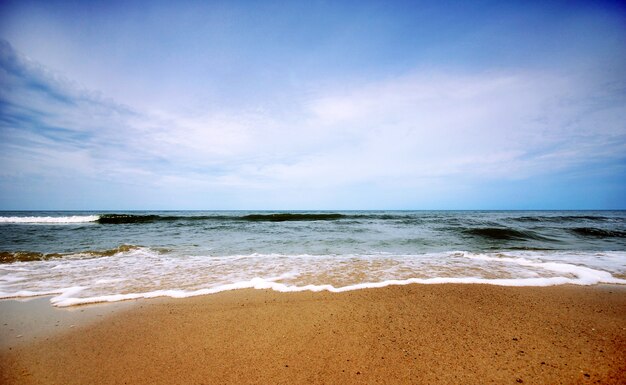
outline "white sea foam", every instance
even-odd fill
[[[56,306],[69,306],[79,304],[165,296],[177,298],[201,295],[246,288],[269,289],[281,292],[310,291],[322,291],[339,292],[392,285],[456,283],[472,284],[476,283],[509,286],[545,286],[565,284],[590,285],[603,283],[626,284],[626,279],[617,278],[613,274],[623,275],[626,270],[626,252],[568,252],[517,252],[477,253],[458,251],[424,254],[399,255],[384,253],[361,255],[308,255],[258,254],[223,256],[202,256],[178,255],[156,251],[148,248],[137,247],[108,256],[84,259],[70,255],[57,259],[0,264],[0,298],[54,295],[51,301]]]
[[[75,291],[70,294],[64,293],[51,299],[52,304],[59,307],[64,307],[82,304],[109,302],[115,302],[124,300],[157,298],[158,297],[185,298],[196,296],[214,294],[221,292],[242,289],[267,289],[285,293],[306,291],[317,292],[326,291],[338,293],[363,289],[413,284],[442,284],[446,283],[463,284],[485,284],[501,286],[553,286],[566,284],[585,285],[591,285],[601,283],[626,284],[626,280],[609,277],[598,279],[589,275],[582,275],[577,278],[553,277],[547,278],[511,279],[485,279],[468,277],[458,278],[444,278],[440,277],[425,279],[414,278],[402,280],[388,280],[380,282],[369,282],[340,287],[335,287],[329,284],[297,286],[275,282],[269,279],[254,278],[249,281],[245,281],[224,285],[209,289],[203,289],[191,291],[177,290],[160,290],[142,293],[118,294],[81,298],[71,296]]]
[[[36,216],[26,216],[22,217],[18,216],[4,217],[0,217],[0,223],[13,224],[56,224],[79,223],[96,222],[100,217],[96,215],[91,215],[89,216],[65,216],[61,217],[43,216],[40,217]]]

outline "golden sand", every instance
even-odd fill
[[[524,288],[447,284],[442,285],[413,285],[361,290],[343,293],[280,293],[269,291],[242,290],[186,299],[164,299],[137,301],[131,308],[118,311],[97,322],[91,322],[29,342],[5,348],[0,355],[0,382],[4,384],[519,384],[626,384],[626,286]]]

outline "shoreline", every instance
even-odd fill
[[[62,308],[54,306],[50,301],[52,295],[27,298],[9,298],[0,300],[0,352],[5,351],[12,347],[32,343],[42,339],[49,338],[74,328],[96,323],[115,313],[132,308],[136,304],[132,301],[124,301],[107,303],[89,304]]]
[[[244,289],[181,299],[159,298],[54,310],[73,313],[61,327],[15,344],[0,350],[0,381],[7,384],[50,383],[78,384],[95,383],[225,383],[421,383],[425,384],[542,383],[623,383],[626,379],[626,285],[526,287],[510,287],[474,284],[449,284],[427,285],[411,284],[338,293],[320,292],[281,293],[268,290]],[[47,323],[51,318],[39,317],[34,323]],[[26,303],[19,303],[27,315]]]

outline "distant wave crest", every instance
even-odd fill
[[[94,222],[99,220],[100,216],[96,215],[90,215],[88,216],[61,216],[57,217],[49,216],[26,216],[22,217],[18,216],[4,217],[0,217],[0,223],[12,224],[11,223],[17,224],[21,223],[25,224],[32,223],[34,224],[39,223],[57,224],[70,223],[81,223]]]
[[[242,219],[250,221],[269,221],[273,222],[292,221],[306,221],[329,220],[334,220],[344,218],[345,216],[341,214],[335,213],[314,213],[310,214],[288,213],[280,213],[276,214],[254,214],[243,216]]]
[[[599,221],[597,222],[611,221],[612,219],[608,217],[596,215],[557,215],[553,216],[524,216],[512,218],[514,220],[520,222],[551,222],[560,223],[568,221]]]
[[[332,220],[342,219],[346,215],[335,213],[274,213],[272,214],[252,214],[240,216],[235,215],[231,216],[223,215],[195,216],[171,216],[149,215],[121,214],[108,214],[100,215],[96,222],[102,224],[121,224],[146,223],[160,221],[250,221],[282,222],[287,221],[309,221]]]
[[[136,223],[142,223],[153,222],[159,220],[176,219],[181,217],[164,217],[157,215],[141,215],[119,214],[105,214],[98,217],[97,222],[101,224],[113,224]]]
[[[517,230],[509,228],[486,227],[484,228],[474,228],[465,230],[465,233],[475,236],[478,236],[484,238],[496,240],[547,240],[547,238],[537,234],[535,232],[528,230]]]
[[[580,228],[575,228],[571,229],[572,232],[580,236],[586,237],[607,238],[626,238],[626,231],[614,230],[610,230],[595,228],[584,227]]]

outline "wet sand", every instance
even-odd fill
[[[131,306],[111,312],[104,305],[95,308],[107,316],[95,321],[72,323],[73,327],[48,328],[35,339],[3,342],[0,352],[0,383],[7,384],[487,384],[626,384],[626,286],[524,288],[445,284],[400,286],[340,293],[279,293],[270,291],[242,290],[186,299],[162,299],[128,302]]]
[[[49,297],[44,296],[30,299],[10,300],[0,300],[0,352],[16,346],[35,342],[39,340],[48,338],[53,335],[66,332],[73,328],[99,322],[108,316],[124,309],[128,309],[134,305],[133,301],[119,302],[108,304],[99,304],[66,308],[59,308],[51,306]]]

